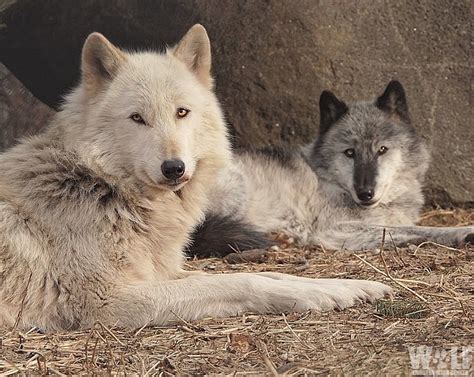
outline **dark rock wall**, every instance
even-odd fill
[[[431,147],[433,158],[428,187],[433,200],[441,204],[474,202],[474,165],[472,114],[472,88],[473,66],[471,55],[472,33],[472,6],[470,0],[437,1],[319,0],[106,0],[16,0],[0,12],[0,59],[39,99],[52,106],[58,106],[60,94],[77,82],[81,44],[90,31],[100,31],[115,43],[127,48],[161,47],[174,44],[193,23],[200,22],[207,28],[212,42],[216,88],[233,129],[237,145],[296,145],[310,140],[316,136],[319,116],[318,105],[319,94],[324,89],[330,89],[345,100],[369,99],[380,93],[390,79],[397,78],[404,84],[415,123]]]
[[[20,138],[37,133],[48,121],[54,112],[47,106],[39,101],[9,72],[4,65],[0,64],[0,152],[15,144]]]

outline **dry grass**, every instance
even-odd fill
[[[394,301],[381,301],[374,305],[366,304],[340,312],[279,315],[245,315],[238,318],[206,319],[196,323],[185,323],[172,327],[155,327],[129,331],[117,328],[108,329],[100,324],[90,331],[49,334],[42,334],[34,330],[24,333],[0,328],[0,373],[71,374],[85,373],[92,374],[228,374],[247,375],[310,374],[407,375],[411,373],[408,346],[426,345],[446,350],[453,346],[474,346],[474,249],[471,245],[459,251],[435,245],[425,245],[415,251],[416,247],[385,251],[382,259],[380,253],[362,253],[357,256],[349,252],[329,252],[316,247],[304,249],[296,248],[291,245],[270,251],[264,263],[228,265],[217,259],[188,262],[190,268],[202,268],[219,273],[241,271],[276,271],[312,277],[364,278],[388,282],[398,291]],[[474,223],[474,210],[428,211],[422,218],[422,225],[466,225]],[[470,369],[458,372],[472,375],[473,362]]]

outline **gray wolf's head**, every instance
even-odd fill
[[[126,52],[116,47],[99,33],[90,34],[85,42],[82,53],[82,77],[80,85],[67,97],[62,112],[67,119],[73,120],[74,126],[66,132],[70,147],[76,150],[87,163],[113,179],[131,181],[148,192],[160,190],[178,190],[192,178],[201,163],[213,161],[216,165],[225,162],[229,155],[227,132],[221,111],[213,90],[210,43],[205,29],[200,25],[194,25],[177,45],[163,53],[149,52]]]
[[[412,187],[418,190],[428,166],[429,160],[427,151],[411,122],[404,89],[398,81],[390,81],[383,94],[374,101],[351,104],[346,104],[329,91],[324,91],[320,98],[320,134],[310,155],[311,163],[316,170],[320,179],[331,182],[338,188],[350,194],[354,202],[362,206],[372,207],[382,203],[387,203],[405,193]]]

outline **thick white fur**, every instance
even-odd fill
[[[350,306],[359,301],[376,299],[390,292],[390,288],[378,282],[351,280],[314,280],[276,274],[246,274],[210,275],[183,270],[183,249],[194,226],[201,220],[208,205],[208,195],[217,174],[231,159],[225,124],[218,102],[211,88],[209,40],[203,26],[195,25],[175,48],[165,53],[127,53],[116,48],[100,34],[94,33],[86,41],[83,52],[81,84],[66,98],[63,108],[45,133],[27,140],[0,156],[0,325],[11,326],[17,321],[20,328],[35,326],[50,330],[92,327],[95,321],[132,327],[148,324],[163,325],[180,317],[186,320],[236,315],[242,312],[275,313],[310,309],[327,310]],[[180,157],[186,164],[186,180],[171,188],[159,169],[163,160]],[[191,110],[187,117],[180,119],[175,115],[179,106]],[[129,116],[134,113],[140,114],[146,124],[135,123]]]

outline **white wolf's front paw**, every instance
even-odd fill
[[[354,305],[361,302],[372,302],[387,295],[392,295],[393,291],[391,287],[378,282],[362,280],[330,279],[313,279],[273,273],[262,273],[260,277],[266,278],[261,280],[258,289],[256,286],[256,295],[261,297],[260,303],[272,308],[276,312],[298,312],[310,309],[325,311],[336,309],[343,309]]]
[[[328,279],[324,281],[326,294],[332,299],[333,304],[331,309],[343,309],[354,305],[361,302],[373,302],[378,299],[388,295],[393,295],[393,289],[385,284],[373,281],[361,280]]]

